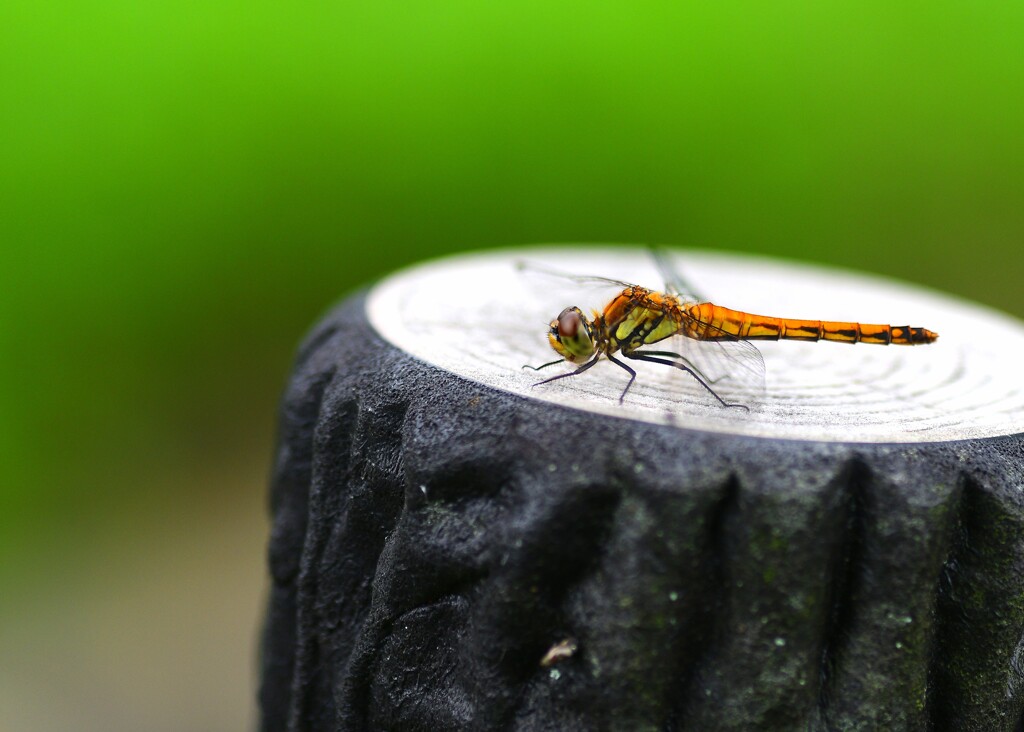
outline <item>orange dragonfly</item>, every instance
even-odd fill
[[[575,370],[538,381],[535,386],[578,375],[588,370],[604,357],[629,373],[629,380],[618,399],[622,403],[636,379],[636,370],[615,356],[673,367],[687,373],[723,406],[750,410],[746,404],[726,401],[712,386],[720,379],[709,378],[705,363],[724,365],[723,379],[738,371],[746,372],[747,380],[764,380],[763,359],[751,340],[772,340],[829,341],[889,345],[915,345],[933,343],[939,335],[927,328],[785,318],[758,315],[722,307],[697,296],[675,270],[664,251],[653,250],[652,255],[665,284],[665,291],[661,292],[613,279],[554,274],[574,281],[611,285],[622,288],[600,313],[595,310],[589,320],[577,306],[566,307],[549,325],[548,341],[561,358],[531,369],[538,370],[565,362],[578,365]],[[673,351],[639,350],[674,336],[687,355]],[[717,349],[701,357],[701,365],[696,364],[698,351],[686,345],[696,341],[713,343]]]

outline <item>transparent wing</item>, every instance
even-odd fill
[[[614,279],[595,276],[583,276],[566,273],[524,260],[518,260],[516,264],[517,269],[528,276],[532,275],[544,280],[556,281],[560,280],[564,283],[575,283],[581,285],[586,285],[623,288],[631,286],[630,283]]]
[[[692,339],[680,334],[644,350],[665,350],[677,353],[699,371],[714,391],[727,400],[745,403],[760,403],[765,393],[765,368],[762,354],[753,344],[700,319],[689,318],[699,323],[699,328],[717,339],[708,341]],[[673,252],[663,247],[651,247],[650,254],[668,293],[676,295],[685,302],[705,302],[709,299],[683,277],[675,265]]]
[[[651,247],[650,253],[664,285],[666,292],[679,296],[686,302],[702,302],[708,299],[698,292],[680,273],[673,261],[673,256],[670,251],[662,247]]]
[[[631,284],[606,277],[573,275],[529,262],[518,262],[516,266],[520,275],[519,279],[525,296],[528,300],[532,318],[539,316],[545,326],[566,307],[575,306],[581,308],[588,317],[594,309],[599,312],[619,293]]]
[[[681,333],[639,350],[640,354],[662,352],[676,354],[679,358],[667,357],[694,368],[714,392],[726,402],[742,404],[752,408],[763,401],[765,393],[765,366],[761,353],[752,343],[725,332],[709,323],[701,323],[700,328],[706,328],[709,334],[713,333],[722,340],[699,340],[687,337]],[[704,388],[695,383],[690,391],[701,392]]]

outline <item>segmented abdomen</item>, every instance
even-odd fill
[[[825,340],[850,343],[913,345],[933,343],[939,335],[925,328],[879,324],[792,319],[764,316],[738,311],[708,303],[690,305],[686,311],[691,320],[686,334],[694,338],[705,340],[726,340],[733,338],[752,340],[797,340],[812,341]]]

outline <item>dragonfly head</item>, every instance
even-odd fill
[[[595,352],[594,326],[577,307],[570,307],[563,310],[556,319],[551,321],[548,336],[552,348],[567,361],[575,363],[588,360]]]

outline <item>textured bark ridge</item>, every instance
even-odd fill
[[[283,405],[272,492],[273,527],[269,552],[272,585],[262,650],[260,698],[263,730],[901,730],[1014,730],[1024,708],[1024,450],[1020,436],[941,444],[852,445],[781,441],[702,433],[571,410],[485,388],[411,359],[373,334],[357,296],[330,313],[303,345]]]

